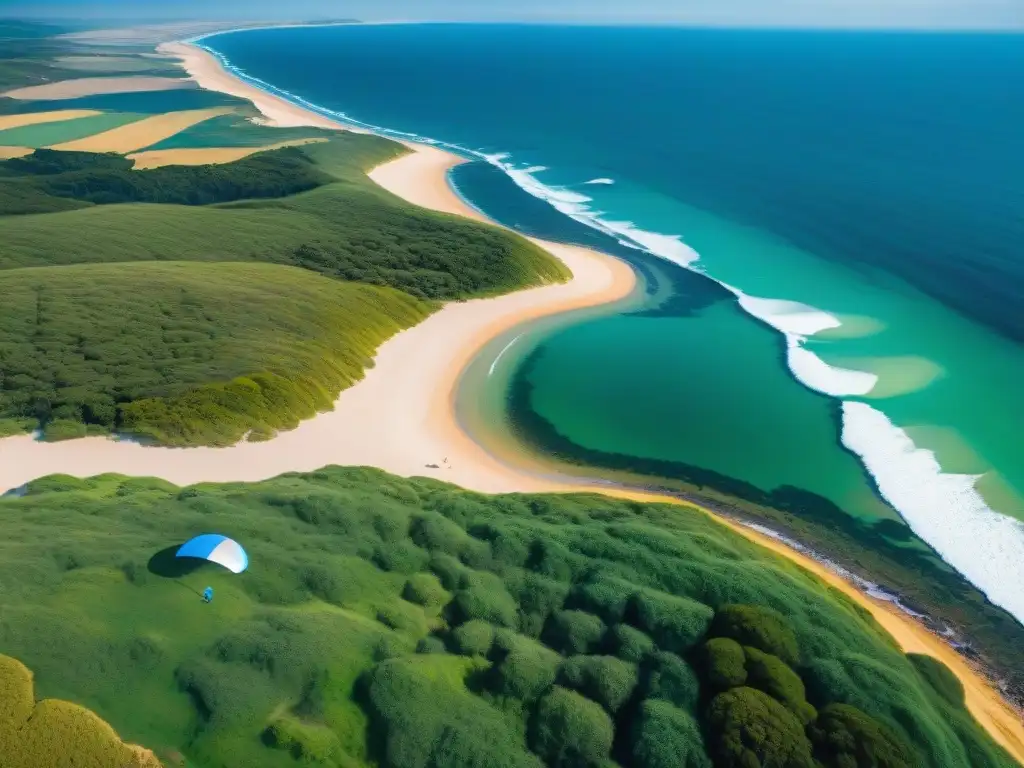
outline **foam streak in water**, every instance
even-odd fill
[[[915,532],[937,550],[946,561],[986,594],[990,600],[1024,622],[1024,522],[991,510],[976,489],[977,476],[943,472],[932,451],[918,448],[903,429],[896,426],[881,412],[864,403],[844,401],[842,443],[859,456],[875,479],[881,493],[901,514]]]

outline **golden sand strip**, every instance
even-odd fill
[[[43,123],[61,121],[93,116],[101,114],[98,110],[78,109],[80,110],[58,110],[43,112],[0,116],[0,130],[4,130]]]
[[[79,78],[14,89],[0,95],[23,100],[62,100],[94,95],[135,92],[169,90],[191,87],[193,83],[189,78],[172,78],[152,76],[128,76],[126,77],[103,77]]]
[[[170,165],[200,165],[229,163],[259,152],[269,151],[290,146],[299,146],[312,143],[325,142],[326,138],[308,138],[280,142],[268,145],[254,147],[190,148],[145,151],[129,155],[128,158],[135,161],[134,169],[147,169]]]
[[[20,157],[30,154],[34,151],[32,148],[16,146],[0,146],[0,160],[3,160]]]
[[[174,135],[190,127],[213,117],[233,112],[231,107],[220,107],[207,109],[182,111],[150,116],[141,120],[81,139],[54,145],[53,149],[69,151],[107,152],[128,153],[145,148]]]

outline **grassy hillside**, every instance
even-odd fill
[[[277,151],[311,157],[317,166],[337,181],[293,197],[190,209],[182,206],[108,206],[36,216],[0,218],[0,268],[65,264],[148,260],[263,261],[297,265],[335,277],[397,287],[421,298],[452,299],[501,293],[546,281],[566,279],[565,267],[532,244],[503,230],[416,208],[377,187],[364,175],[367,169],[404,151],[395,143],[374,137],[344,133],[329,142]],[[206,167],[178,167],[183,178],[199,177]],[[218,168],[222,169],[255,160],[256,155]]]
[[[90,768],[108,766],[120,768],[159,768],[159,761],[146,749],[125,745],[108,725],[89,711],[77,705],[57,700],[35,701],[32,674],[25,666],[10,657],[0,656],[0,753],[5,768],[72,768],[79,766]]]
[[[92,431],[124,430],[170,444],[226,444],[243,437],[264,438],[328,407],[340,390],[357,380],[379,344],[396,331],[421,321],[440,301],[493,294],[567,277],[564,267],[534,245],[502,230],[416,208],[379,189],[365,175],[365,170],[404,151],[398,144],[372,136],[339,135],[326,143],[257,154],[229,164],[134,171],[120,156],[40,150],[30,157],[0,163],[0,209],[12,214],[54,210],[63,212],[0,216],[0,368],[0,434],[42,426],[50,439],[73,437]],[[402,291],[372,290],[349,281]],[[213,206],[210,201],[250,199]],[[165,202],[118,204],[120,200]],[[257,200],[300,190],[301,194]]]
[[[112,153],[70,152],[38,149],[32,155],[0,162],[0,175],[5,181],[0,194],[0,216],[61,210],[71,200],[81,203],[77,207],[135,202],[196,206],[250,199],[284,197],[335,181],[296,148],[284,148],[274,151],[259,153],[224,165],[170,166],[133,171],[133,161]]]
[[[202,766],[518,766],[855,766],[984,768],[1014,764],[968,718],[958,682],[937,661],[902,655],[861,610],[794,566],[747,542],[697,511],[582,496],[480,496],[429,480],[402,480],[374,470],[332,468],[251,485],[198,486],[184,490],[153,480],[48,478],[32,483],[24,497],[0,499],[0,649],[36,670],[38,693],[87,705],[130,740],[149,745],[170,765]],[[242,575],[172,557],[176,545],[205,530],[236,537],[248,550],[251,568]],[[211,605],[198,599],[206,584],[216,589]]]
[[[44,426],[49,438],[81,436],[88,430],[124,430],[169,444],[222,444],[235,442],[251,431],[251,438],[266,437],[330,407],[337,393],[360,378],[382,340],[424,319],[434,307],[392,289],[330,280],[300,269],[266,264],[150,263],[11,270],[0,280],[5,296],[0,308],[0,367],[4,374],[0,418],[16,421],[29,418]]]

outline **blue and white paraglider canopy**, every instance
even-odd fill
[[[192,539],[180,547],[176,553],[176,557],[186,557],[202,559],[219,564],[236,574],[245,571],[248,565],[248,557],[242,546],[232,539],[218,534],[203,534]]]

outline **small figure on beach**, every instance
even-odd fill
[[[213,596],[213,591],[212,587],[208,586],[203,590],[202,597],[204,603],[208,603],[212,602]]]

